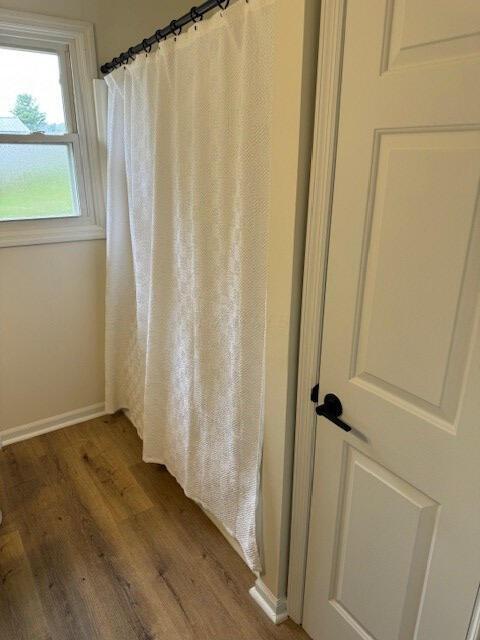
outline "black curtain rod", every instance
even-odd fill
[[[192,22],[199,22],[207,12],[217,8],[225,9],[228,7],[230,0],[207,0],[197,7],[193,7],[190,11],[176,20],[172,20],[169,25],[158,30],[151,36],[145,39],[140,43],[129,48],[127,52],[123,52],[117,57],[101,66],[101,72],[105,75],[129,61],[134,59],[136,54],[143,52],[150,52],[153,45],[165,39],[170,35],[179,35],[183,27]]]

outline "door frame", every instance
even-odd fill
[[[310,390],[319,380],[322,327],[332,200],[333,193],[344,37],[346,0],[322,0],[321,5],[314,138],[313,142],[305,256],[299,352],[292,506],[287,605],[289,615],[297,624],[302,622],[310,510],[314,465],[316,417],[310,397]]]

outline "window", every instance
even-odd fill
[[[0,10],[0,246],[6,246],[104,237],[103,222],[104,206],[99,153],[95,124],[93,85],[96,69],[92,26],[86,23]]]

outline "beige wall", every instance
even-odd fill
[[[306,203],[308,181],[318,20],[320,0],[277,0],[276,23],[278,38],[275,71],[274,124],[273,206],[269,245],[267,333],[266,417],[263,474],[263,518],[265,569],[264,581],[274,594],[285,595],[289,530],[299,312]],[[100,402],[103,398],[103,307],[105,250],[102,240],[5,249],[0,249],[0,429],[9,428]],[[142,0],[0,0],[1,7],[85,20],[94,23],[99,65],[190,8],[193,0]]]
[[[103,366],[104,282],[105,260],[104,241],[63,243],[0,249],[0,425],[5,429],[23,425],[103,402]]]
[[[15,10],[28,11],[55,16],[88,21],[94,24],[98,60],[99,66],[154,32],[158,28],[162,27],[172,19],[188,10],[194,4],[193,0],[0,0],[0,7]]]
[[[269,241],[266,372],[265,440],[262,475],[263,489],[263,524],[265,567],[264,582],[273,593],[280,596],[286,595],[291,496],[299,327],[304,247],[311,147],[313,136],[314,100],[320,0],[296,0],[294,12],[290,0],[277,0],[277,42],[274,85],[273,199]]]

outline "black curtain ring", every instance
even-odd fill
[[[191,19],[193,23],[199,22],[199,21],[203,20],[203,14],[198,13],[198,8],[195,6],[191,8],[190,13]]]
[[[133,61],[134,61],[136,56],[135,55],[134,50],[133,52],[133,47],[130,47],[128,50],[128,56],[127,60],[130,59]]]
[[[160,43],[162,37],[161,32],[161,30],[157,30],[154,35],[155,39],[156,39],[157,43]]]
[[[216,0],[218,6],[223,10],[227,9],[227,8],[229,5],[230,0],[224,0],[224,2],[222,5],[222,0]]]
[[[148,43],[147,39],[144,39],[142,42],[143,49],[147,54],[151,52],[152,46],[152,45]]]
[[[182,28],[181,26],[177,26],[177,24],[176,20],[172,20],[170,24],[170,28],[173,35],[176,36],[180,35]]]

